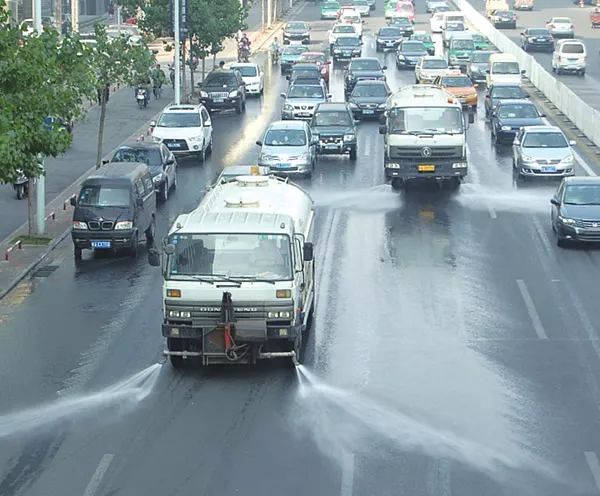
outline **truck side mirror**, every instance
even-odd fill
[[[311,242],[305,242],[303,248],[304,257],[304,261],[308,262],[313,260],[314,255],[313,250],[314,252],[313,243]]]
[[[149,265],[156,267],[160,266],[160,254],[158,250],[154,248],[150,248],[147,252],[147,256]]]
[[[560,206],[560,203],[556,197],[554,197],[550,199],[550,203],[553,205],[558,206]]]

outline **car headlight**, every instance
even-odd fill
[[[396,169],[400,169],[401,168],[400,164],[396,163],[388,163],[384,166],[386,166],[386,168]]]
[[[133,222],[131,221],[120,221],[115,224],[114,230],[125,230],[132,229],[133,227]]]
[[[467,168],[467,163],[465,162],[456,162],[458,163],[453,163],[452,166],[453,169],[466,168]]]
[[[156,136],[152,136],[152,141],[156,143],[160,143],[162,140],[162,138]]]
[[[530,163],[535,162],[535,158],[530,156],[523,155],[522,158],[523,162]]]
[[[164,177],[164,173],[160,172],[162,173],[160,173],[152,177],[154,183],[158,183],[162,181]]]
[[[383,109],[387,108],[386,107],[386,103],[382,103],[378,105],[378,108]]]
[[[344,137],[344,141],[349,141],[354,140],[356,136],[353,134],[345,134]]]
[[[478,72],[478,68],[475,64],[471,64],[470,67],[471,72]]]
[[[208,97],[208,93],[206,91],[202,91],[201,89],[200,95],[201,97],[206,98]]]
[[[501,130],[504,131],[509,131],[511,130],[511,126],[507,126],[503,125],[502,127],[501,125]]]
[[[571,155],[564,157],[561,161],[562,164],[572,164],[574,159],[575,158]]]
[[[358,107],[356,103],[352,102],[349,102],[349,106],[352,108],[356,108]]]
[[[378,80],[382,80],[384,81],[386,80],[386,76],[384,75],[382,75],[378,77]]]
[[[575,219],[573,219],[561,216],[558,216],[558,220],[564,224],[571,225],[577,224]]]
[[[86,223],[81,221],[73,221],[72,227],[74,228],[72,229],[87,230],[88,228],[88,227]]]
[[[400,54],[398,54],[397,57],[399,60],[404,60],[406,57],[404,55]]]
[[[293,106],[289,104],[284,104],[283,109],[284,111],[288,112],[292,112],[293,110]]]
[[[297,160],[300,161],[308,161],[309,159],[309,154],[307,153],[300,155]]]
[[[334,48],[334,53],[340,53],[341,50],[338,48]]]
[[[193,136],[188,138],[188,140],[192,142],[198,142],[202,140],[203,140],[203,136]]]
[[[234,90],[228,93],[230,94],[228,95],[230,98],[237,97],[238,95],[238,90]]]

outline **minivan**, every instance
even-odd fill
[[[586,48],[583,41],[571,39],[557,41],[552,58],[552,70],[558,74],[565,72],[570,72],[581,76],[585,75],[587,58]]]
[[[465,18],[463,13],[459,11],[450,11],[448,12],[443,12],[442,30],[444,30],[446,25],[450,23],[460,22],[465,24]]]
[[[489,63],[489,68],[487,71],[486,83],[488,87],[495,83],[521,84],[521,76],[526,71],[521,71],[516,56],[512,54],[499,53],[495,53],[490,56]]]
[[[74,246],[74,256],[76,261],[82,260],[82,249],[117,252],[122,249],[128,249],[132,257],[136,257],[138,253],[138,243],[144,240],[147,246],[152,246],[155,237],[156,205],[155,190],[149,168],[146,164],[133,162],[110,162],[83,181],[79,194],[71,198],[70,202],[74,208],[71,234]]]

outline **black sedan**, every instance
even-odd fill
[[[557,245],[562,246],[571,241],[590,242],[600,242],[600,177],[574,176],[563,179],[555,195],[551,200],[552,207],[551,212],[551,221]]]
[[[485,113],[487,118],[502,100],[517,100],[529,98],[520,85],[512,84],[506,84],[498,83],[489,87],[484,99]]]
[[[521,127],[540,125],[544,124],[542,120],[544,114],[540,113],[532,102],[526,99],[519,100],[507,100],[501,101],[491,115],[491,131],[492,141],[498,143],[503,142],[512,143],[516,134]]]
[[[396,65],[398,69],[414,69],[419,59],[429,54],[423,42],[419,41],[405,40],[398,46],[396,57]]]
[[[346,96],[351,93],[356,83],[361,80],[378,80],[385,81],[386,77],[383,71],[387,69],[386,65],[382,67],[377,58],[366,58],[357,58],[351,61],[346,72],[344,79],[344,93]]]
[[[520,34],[521,48],[525,51],[546,51],[550,53],[554,51],[554,41],[552,36],[548,29],[544,28],[527,28]]]
[[[400,42],[404,36],[404,31],[398,27],[394,26],[389,26],[380,28],[376,36],[376,51],[383,51],[387,49],[396,49]]]
[[[491,19],[493,24],[495,28],[510,28],[515,29],[517,25],[517,15],[514,11],[510,10],[498,10],[493,14]]]
[[[138,142],[136,143],[122,146],[117,149],[110,162],[134,162],[145,163],[148,167],[152,176],[154,188],[158,196],[161,200],[166,201],[168,197],[170,190],[177,188],[177,162],[172,152],[162,143],[146,143]]]
[[[391,92],[386,82],[381,80],[363,80],[357,82],[348,99],[349,105],[355,118],[360,119],[378,117],[385,111],[386,102]]]

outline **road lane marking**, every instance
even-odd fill
[[[539,315],[536,309],[530,294],[524,281],[519,279],[516,281],[530,317],[537,335],[539,339],[547,339],[547,335],[544,329]]]
[[[595,482],[596,487],[600,494],[600,463],[597,456],[595,452],[587,451],[583,454],[585,454],[585,458],[587,463]]]
[[[342,469],[341,492],[341,496],[352,496],[353,492],[354,474],[354,466],[355,462],[354,455],[346,452],[342,458]]]
[[[94,496],[100,485],[102,480],[114,458],[114,454],[106,454],[102,456],[102,457],[97,468],[87,486],[84,492],[83,496]]]
[[[369,135],[366,140],[365,145],[365,156],[369,156],[371,152],[371,145],[372,137],[373,136]]]
[[[497,217],[496,211],[495,210],[492,206],[488,204],[488,210],[489,214],[492,219],[496,219]]]

